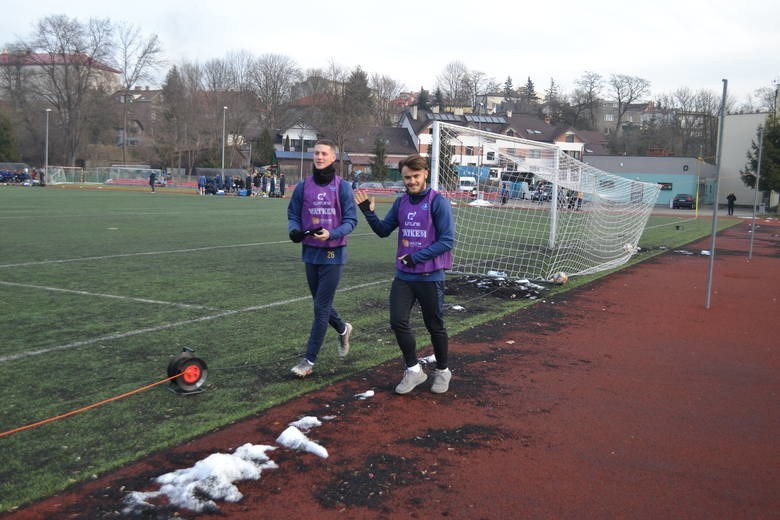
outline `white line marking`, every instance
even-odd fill
[[[68,293],[86,296],[92,296],[144,303],[165,305],[186,308],[209,310],[215,311],[221,309],[198,305],[148,299],[102,293],[94,293],[85,291],[68,289],[12,282],[4,281],[0,281],[0,285],[37,289],[47,291]]]
[[[196,252],[220,249],[273,245],[283,244],[296,245],[288,240],[279,241],[251,243],[211,246],[173,250],[152,251],[146,252],[126,253],[111,255],[84,257],[73,258],[54,260],[47,260],[28,262],[9,264],[0,264],[0,268],[17,267],[23,267],[41,265],[66,263],[128,257],[173,254]],[[375,236],[372,232],[371,233],[355,234],[349,235],[354,237]]]
[[[58,351],[71,349],[104,341],[110,341],[148,333],[152,333],[176,327],[198,323],[236,314],[252,312],[311,299],[310,295],[299,297],[246,308],[237,310],[228,310],[210,315],[178,322],[113,334],[76,342],[12,354],[0,357],[0,363],[17,360]],[[340,289],[336,292],[345,292],[364,288],[379,284],[390,282],[392,280],[386,279]]]
[[[13,267],[23,267],[39,265],[65,263],[108,259],[139,256],[148,256],[170,254],[186,253],[222,249],[280,244],[288,243],[289,241],[285,240],[283,241],[239,244],[203,247],[182,249],[131,253],[127,253],[111,255],[73,258],[54,260],[48,260],[28,262],[12,264],[0,264],[0,268]]]

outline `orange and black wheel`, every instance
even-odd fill
[[[208,368],[205,362],[193,355],[191,350],[186,349],[169,362],[167,371],[168,377],[176,377],[172,381],[178,388],[180,392],[187,393],[196,391],[204,384],[207,376]]]

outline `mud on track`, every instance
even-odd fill
[[[780,223],[762,222],[755,239],[752,262],[747,260],[748,224],[741,224],[719,235],[710,310],[704,308],[708,256],[669,253],[451,339],[452,382],[449,393],[435,396],[424,385],[404,397],[391,393],[401,374],[400,362],[387,364],[284,404],[255,417],[141,461],[3,518],[117,519],[124,490],[153,490],[152,477],[191,465],[211,453],[231,450],[246,442],[269,445],[289,422],[305,414],[336,417],[309,434],[331,452],[328,460],[280,449],[270,454],[280,468],[264,472],[260,480],[237,483],[245,499],[235,504],[220,503],[221,516],[233,519],[426,518],[486,519],[529,518],[623,518],[642,519],[779,518],[780,514],[780,388],[777,322],[780,287]],[[160,509],[145,518],[195,517],[189,512]],[[362,402],[353,395],[374,388],[376,396]],[[708,239],[688,246],[692,252],[710,248]],[[359,331],[355,331],[354,355],[359,355]]]

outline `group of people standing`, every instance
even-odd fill
[[[301,378],[311,375],[328,328],[333,327],[339,335],[339,356],[348,355],[353,326],[342,318],[332,305],[347,257],[347,236],[358,226],[357,209],[361,211],[372,231],[380,237],[386,237],[398,228],[398,242],[394,261],[396,272],[390,291],[389,305],[390,323],[403,358],[404,370],[402,378],[395,388],[396,393],[406,395],[429,378],[416,357],[416,340],[410,321],[412,308],[416,301],[421,307],[424,323],[430,335],[436,361],[431,390],[435,393],[445,393],[449,388],[451,372],[448,366],[448,336],[444,321],[444,290],[445,270],[452,267],[451,251],[454,246],[454,222],[449,202],[427,184],[429,171],[426,159],[416,154],[403,159],[399,165],[406,192],[396,199],[382,220],[375,214],[375,200],[361,190],[354,192],[351,185],[336,174],[334,165],[337,155],[336,144],[329,140],[320,140],[314,145],[312,174],[298,183],[293,192],[287,209],[289,238],[294,242],[302,244],[302,254],[307,282],[313,299],[314,315],[304,357],[290,371]]]
[[[197,182],[198,194],[203,195],[223,193],[224,194],[242,194],[246,196],[275,197],[284,197],[286,189],[286,181],[284,173],[279,174],[254,171],[248,171],[245,177],[218,174],[213,176],[199,175]]]

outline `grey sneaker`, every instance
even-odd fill
[[[291,372],[297,376],[303,378],[310,375],[313,371],[313,364],[304,358],[296,366],[292,367]]]
[[[349,342],[351,334],[353,330],[353,326],[349,323],[345,323],[346,327],[344,333],[339,336],[339,342],[338,353],[340,357],[345,357],[348,353],[350,349],[350,344]]]
[[[434,372],[434,378],[433,383],[431,387],[431,391],[435,393],[444,393],[448,391],[449,384],[451,379],[451,372],[448,368],[442,370],[436,369]]]
[[[401,381],[395,388],[395,392],[398,394],[406,394],[412,391],[417,386],[427,381],[427,374],[421,369],[420,371],[416,372],[406,369]]]

